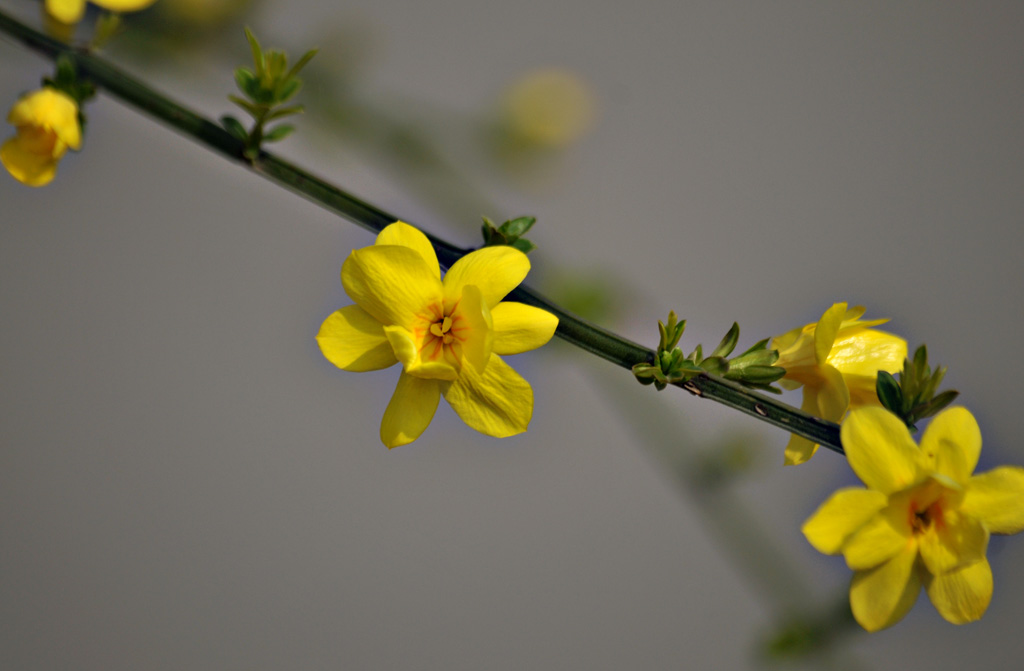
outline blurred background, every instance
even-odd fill
[[[374,236],[220,158],[102,94],[90,107],[85,149],[64,159],[54,184],[34,190],[0,174],[0,665],[5,669],[320,669],[1009,668],[1024,599],[1024,539],[991,539],[996,594],[983,621],[958,628],[943,621],[923,596],[903,623],[869,637],[842,616],[850,573],[841,558],[819,555],[798,528],[832,490],[855,481],[844,459],[825,451],[798,468],[782,468],[783,432],[685,393],[638,386],[630,373],[559,342],[511,362],[533,384],[537,408],[528,434],[500,441],[467,429],[444,403],[427,432],[410,447],[387,451],[378,440],[379,423],[399,371],[353,374],[337,370],[321,356],[313,338],[326,315],[348,303],[338,272],[349,250],[371,244]],[[162,91],[213,118],[232,112],[233,67],[251,62],[241,26],[250,25],[266,46],[321,51],[306,72],[299,131],[272,149],[390,212],[465,247],[479,244],[480,217],[537,216],[531,285],[634,340],[654,346],[657,321],[672,308],[690,323],[682,346],[713,346],[734,320],[742,325],[740,348],[817,319],[835,301],[862,304],[914,347],[923,341],[983,427],[982,469],[1024,461],[1024,420],[1014,382],[1024,375],[1015,340],[1024,320],[1012,301],[1021,293],[1024,145],[1020,2],[693,2],[320,0],[163,0],[133,17],[106,55]],[[51,63],[0,35],[0,94],[6,106],[53,71]],[[28,0],[0,0],[3,10],[39,26],[40,5]]]

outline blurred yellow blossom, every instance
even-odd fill
[[[238,15],[251,4],[253,0],[164,0],[160,6],[161,13],[177,21],[194,24],[198,26],[207,26],[220,24]]]
[[[85,12],[86,0],[45,0],[45,7],[48,14],[64,24],[74,24],[81,20]],[[109,11],[118,13],[141,10],[153,4],[157,0],[91,0],[92,3]]]
[[[795,329],[772,340],[770,347],[779,351],[779,359],[775,365],[786,369],[786,374],[779,384],[788,389],[804,388],[802,410],[835,423],[841,421],[848,409],[879,404],[876,392],[876,379],[879,371],[895,372],[901,369],[907,354],[907,342],[898,336],[870,328],[889,321],[885,319],[860,321],[866,309],[860,306],[848,309],[846,302],[833,304],[817,323]],[[792,465],[803,463],[812,457],[818,446],[805,438],[793,434],[785,450],[785,464]]]
[[[903,421],[879,406],[853,410],[841,429],[842,442],[852,468],[868,488],[843,488],[831,496],[801,528],[814,548],[826,554],[843,554],[849,567],[855,571],[850,590],[851,608],[856,619],[866,630],[875,631],[895,624],[911,609],[923,585],[936,610],[947,620],[958,625],[979,619],[987,609],[993,590],[992,572],[986,557],[989,533],[1012,534],[1024,530],[1024,468],[1008,465],[972,477],[981,449],[981,432],[971,412],[956,406],[937,415],[926,429],[918,448]]]
[[[525,75],[512,84],[505,93],[501,105],[502,126],[513,141],[540,148],[559,148],[569,145],[591,129],[595,116],[595,101],[590,89],[582,79],[567,69],[550,68],[533,71]]]
[[[531,386],[499,357],[538,348],[551,338],[559,320],[538,307],[500,300],[524,279],[531,266],[525,254],[509,246],[486,247],[470,253],[452,265],[442,281],[437,257],[426,235],[409,225],[398,221],[382,230],[373,246],[353,251],[342,267],[342,284],[355,303],[328,316],[316,337],[325,358],[344,370],[359,372],[381,369],[400,362],[404,366],[393,396],[384,414],[380,435],[383,443],[389,448],[411,443],[429,426],[442,394],[459,416],[471,427],[490,436],[505,437],[525,431],[532,416],[533,398]]]
[[[51,87],[45,87],[23,96],[12,108],[8,116],[8,122],[16,127],[17,133],[0,146],[0,161],[15,179],[29,186],[42,186],[49,183],[55,176],[58,163],[68,149],[79,150],[82,140],[78,114],[78,105],[71,97]]]

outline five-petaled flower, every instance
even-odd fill
[[[400,362],[404,366],[393,396],[384,414],[379,436],[388,448],[411,443],[431,422],[441,394],[468,426],[490,436],[505,437],[525,431],[532,416],[533,394],[530,385],[499,357],[538,348],[551,338],[559,320],[548,312],[532,306],[500,300],[523,280],[531,266],[525,254],[509,246],[486,247],[470,253],[452,265],[442,281],[437,257],[427,237],[410,225],[396,221],[380,233],[374,246],[354,250],[342,266],[342,284],[355,303],[328,316],[316,337],[325,358],[344,370],[359,372],[381,369]]]
[[[775,365],[786,369],[786,374],[779,384],[788,389],[804,388],[802,410],[808,413],[838,423],[849,409],[879,404],[876,392],[876,379],[879,371],[894,372],[900,370],[907,354],[907,342],[898,336],[870,328],[889,320],[885,319],[860,321],[865,309],[860,306],[848,309],[846,302],[833,304],[816,324],[810,324],[774,338],[770,346],[779,351],[779,359]],[[819,445],[793,433],[785,450],[785,465],[802,464],[813,456]]]
[[[81,20],[85,12],[86,0],[46,0],[45,4],[46,12],[62,23],[67,24],[74,24]],[[125,12],[141,10],[153,4],[157,0],[90,0],[96,5],[112,12]]]
[[[0,161],[15,179],[29,186],[42,186],[50,182],[55,176],[58,163],[68,149],[79,150],[82,141],[77,104],[71,97],[51,87],[45,87],[23,96],[12,108],[7,121],[16,127],[17,134],[6,141],[0,148]]]
[[[923,585],[933,605],[945,619],[958,625],[981,618],[988,605],[994,588],[986,551],[990,533],[1011,534],[1024,530],[1024,467],[1004,466],[972,477],[981,450],[981,434],[975,418],[964,407],[949,408],[935,417],[925,431],[918,448],[903,421],[880,406],[853,410],[840,431],[850,465],[868,488],[845,488],[834,493],[801,528],[813,547],[826,554],[843,554],[849,567],[855,571],[850,590],[850,602],[855,619],[868,631],[876,631],[898,622],[912,607]]]

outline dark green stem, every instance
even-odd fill
[[[112,95],[175,128],[207,147],[363,227],[375,232],[400,219],[265,151],[250,161],[245,156],[245,143],[211,121],[178,104],[100,58],[46,36],[0,11],[0,29],[31,48],[52,58],[63,55],[74,62],[78,73]],[[702,375],[678,385],[698,396],[712,399],[774,425],[812,440],[841,454],[838,425],[814,417],[773,399],[717,377]],[[556,335],[573,345],[627,369],[638,363],[652,363],[655,355],[653,351],[575,316],[524,285],[509,294],[510,299],[545,309],[560,318]],[[469,251],[428,234],[442,265],[448,267]]]

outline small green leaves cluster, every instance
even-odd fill
[[[301,105],[282,106],[301,90],[302,82],[296,76],[318,51],[315,49],[308,51],[289,70],[287,54],[279,50],[263,50],[257,39],[247,27],[245,31],[251,49],[254,62],[254,69],[240,67],[235,70],[235,82],[245,97],[229,95],[229,99],[255,119],[252,129],[247,131],[237,119],[231,116],[225,116],[220,119],[227,130],[246,144],[243,153],[250,160],[258,156],[262,143],[281,140],[295,130],[291,124],[281,124],[267,129],[266,124],[285,117],[304,112]]]
[[[785,375],[785,369],[773,365],[778,359],[778,351],[767,349],[768,339],[764,339],[734,358],[728,358],[735,348],[739,337],[739,326],[735,322],[715,349],[705,358],[700,343],[688,356],[677,346],[685,328],[685,320],[679,321],[673,310],[668,316],[667,323],[658,321],[660,337],[656,358],[653,364],[641,363],[633,366],[632,371],[642,385],[654,384],[659,391],[664,389],[667,385],[682,381],[703,373],[713,374],[739,383],[750,388],[779,393],[771,384]]]
[[[937,367],[933,372],[929,364],[926,346],[922,344],[915,352],[912,360],[906,359],[898,380],[888,372],[880,371],[876,383],[877,396],[884,407],[898,416],[912,430],[917,431],[916,422],[936,414],[955,400],[960,392],[953,390],[937,391],[947,371],[946,367]]]
[[[522,237],[536,222],[536,218],[531,216],[522,216],[504,222],[500,227],[496,227],[490,219],[483,217],[482,231],[484,240],[484,246],[491,246],[506,245],[514,247],[524,253],[528,253],[537,248],[535,244]]]

